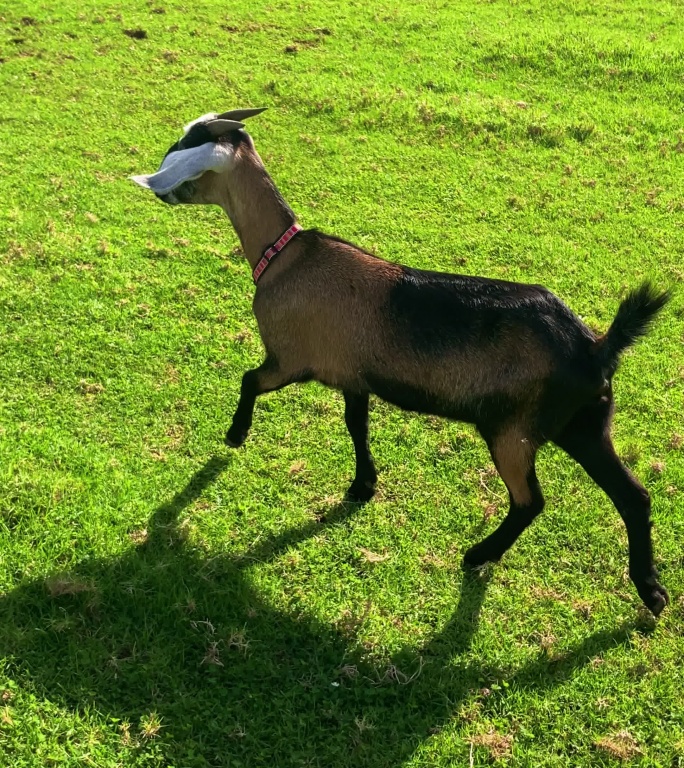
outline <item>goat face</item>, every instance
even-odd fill
[[[221,204],[215,192],[222,185],[215,185],[216,175],[229,172],[234,163],[236,151],[240,144],[251,141],[248,135],[243,131],[244,125],[241,120],[263,111],[262,109],[248,109],[229,112],[219,115],[211,113],[202,116],[185,127],[184,135],[170,147],[156,173],[130,177],[138,184],[153,191],[159,199],[168,204]]]
[[[201,193],[211,188],[211,184],[197,184],[208,173],[222,173],[230,169],[235,153],[234,143],[230,142],[230,133],[236,133],[243,125],[232,121],[218,121],[215,115],[208,115],[198,119],[186,127],[184,135],[169,148],[157,172],[153,174],[131,177],[135,182],[153,191],[159,199],[170,204],[214,202]],[[217,137],[212,129],[214,123],[230,123],[227,133]]]

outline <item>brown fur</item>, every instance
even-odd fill
[[[472,392],[505,394],[513,399],[527,400],[531,391],[537,391],[553,365],[544,347],[527,328],[512,328],[495,344],[486,344],[479,348],[453,349],[438,359],[404,344],[383,309],[390,291],[403,272],[400,266],[373,256],[352,245],[332,239],[313,253],[295,237],[260,277],[252,307],[266,351],[278,359],[281,379],[285,381],[304,369],[314,373],[317,380],[331,387],[358,392],[371,391],[361,372],[372,369],[378,376],[395,377],[398,370],[405,385],[424,389],[428,395],[445,400],[460,400]],[[251,141],[239,145],[230,184],[226,184],[222,176],[209,172],[197,181],[198,202],[216,203],[226,211],[241,240],[246,258],[253,270],[264,252],[296,218],[279,195]],[[521,354],[525,355],[525,366],[519,366]],[[511,372],[503,379],[502,369]]]
[[[609,438],[613,404],[610,383],[621,351],[646,332],[650,320],[667,301],[667,294],[658,294],[647,284],[632,292],[621,304],[612,327],[598,344],[595,335],[558,299],[541,287],[416,271],[379,259],[346,242],[306,231],[297,235],[271,263],[257,284],[253,308],[267,354],[263,364],[243,376],[240,400],[225,441],[235,448],[243,443],[250,428],[256,397],[294,382],[314,379],[344,392],[345,418],[356,452],[356,476],[348,493],[357,501],[372,497],[377,476],[368,445],[368,395],[372,392],[401,407],[473,422],[484,436],[510,497],[510,510],[498,529],[466,553],[465,562],[474,567],[499,558],[543,509],[544,501],[535,473],[536,450],[551,438],[582,465],[611,498],[626,523],[630,547],[630,574],[644,603],[657,615],[667,603],[667,592],[657,581],[650,538],[650,502],[647,493],[621,464]],[[296,220],[265,170],[249,136],[241,133],[231,139],[236,146],[232,168],[220,174],[210,172],[182,187],[183,202],[214,203],[224,208],[239,235],[247,261],[253,270],[265,250]]]
[[[496,466],[509,491],[514,503],[519,506],[527,506],[533,501],[528,476],[534,465],[534,460],[536,448],[532,442],[529,428],[525,425],[512,424],[502,430],[492,442],[491,451]]]
[[[511,329],[497,343],[478,348],[452,349],[439,357],[408,345],[401,339],[384,309],[390,292],[402,274],[400,267],[367,254],[349,245],[334,242],[315,253],[302,253],[301,247],[277,258],[269,281],[258,285],[253,305],[264,346],[277,357],[285,377],[303,369],[314,371],[316,379],[333,388],[367,393],[371,389],[361,373],[369,370],[388,379],[398,375],[406,385],[423,388],[428,395],[445,400],[461,400],[472,392],[504,392],[512,398],[526,399],[548,375],[552,363],[543,346],[525,329]],[[515,373],[502,380],[501,369],[511,370]],[[523,348],[527,365],[518,365]]]

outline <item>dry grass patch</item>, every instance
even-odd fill
[[[359,550],[365,560],[370,563],[378,563],[386,561],[391,557],[389,553],[378,554],[364,547],[360,547]]]
[[[595,742],[597,748],[613,757],[622,761],[627,761],[643,753],[635,739],[628,731],[624,730],[615,734],[602,737]]]
[[[93,382],[89,382],[84,379],[81,379],[78,384],[78,388],[81,393],[90,395],[99,394],[105,391],[105,387],[101,383]]]
[[[50,596],[54,598],[66,595],[75,595],[83,593],[91,593],[95,592],[95,587],[91,584],[81,580],[68,574],[61,574],[50,577],[46,580],[45,584]]]
[[[482,747],[486,749],[492,759],[496,760],[508,757],[510,757],[513,743],[513,737],[509,735],[504,735],[494,731],[487,732],[489,733],[475,735],[470,739],[470,743],[476,747]]]
[[[149,740],[156,738],[159,734],[162,727],[162,719],[156,712],[152,712],[148,715],[143,715],[140,720],[140,734],[144,739]]]
[[[134,545],[139,546],[147,542],[148,538],[148,533],[147,529],[139,529],[129,533],[128,536],[130,540]]]

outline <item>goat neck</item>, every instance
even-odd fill
[[[220,191],[218,202],[228,216],[239,238],[246,258],[253,271],[267,248],[280,238],[283,233],[296,221],[296,217],[281,195],[265,168],[261,159],[254,148],[243,144],[237,149],[235,163],[230,173],[224,176],[227,182]]]

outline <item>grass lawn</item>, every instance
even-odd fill
[[[13,0],[0,13],[0,766],[349,767],[411,766],[684,766],[684,296],[684,67],[682,6],[676,0],[363,3],[353,0],[288,3],[29,1]],[[644,617],[627,573],[626,535],[619,516],[598,488],[560,450],[543,449],[537,466],[548,508],[499,565],[477,578],[464,578],[460,559],[507,511],[506,493],[481,439],[466,425],[408,414],[376,401],[371,412],[371,441],[381,475],[377,498],[362,508],[341,503],[354,467],[341,396],[316,385],[293,387],[259,400],[250,439],[238,452],[223,447],[244,370],[260,362],[262,352],[251,310],[252,280],[231,225],[219,209],[163,206],[126,179],[154,169],[185,123],[204,113],[244,106],[269,106],[248,125],[268,169],[305,227],[317,227],[412,266],[544,283],[596,329],[606,329],[627,289],[646,277],[675,289],[675,299],[617,372],[615,439],[620,453],[652,493],[657,562],[672,601],[656,624]]]

